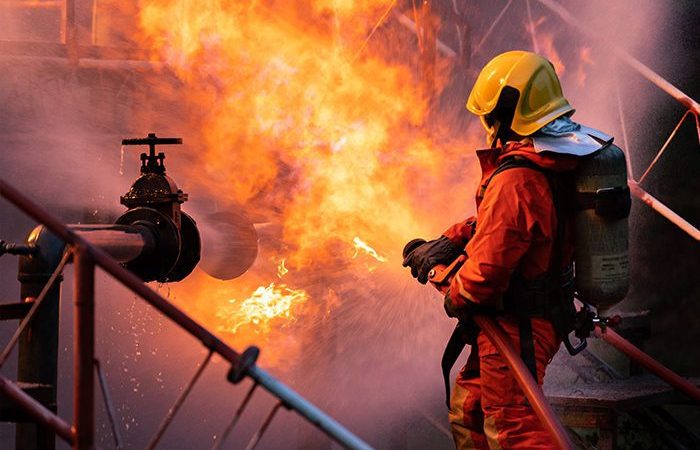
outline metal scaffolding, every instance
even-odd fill
[[[47,228],[66,244],[66,254],[71,256],[74,267],[74,416],[71,425],[26,393],[17,384],[0,375],[0,391],[34,419],[39,424],[49,429],[77,450],[92,449],[95,441],[94,380],[93,372],[95,364],[94,340],[95,336],[95,269],[99,267],[202,343],[209,351],[206,360],[202,363],[187,387],[171,408],[151,441],[149,449],[155,446],[208,363],[212,354],[216,353],[231,364],[228,380],[236,384],[246,378],[250,378],[256,386],[260,386],[279,399],[268,417],[250,441],[248,448],[253,448],[261,438],[278,409],[282,406],[297,413],[347,449],[370,450],[370,446],[321,410],[255,364],[258,350],[252,347],[242,353],[238,353],[189,316],[147,286],[134,274],[125,269],[114,259],[101,249],[93,245],[4,181],[0,179],[0,195]],[[3,354],[8,354],[18,340],[13,338]],[[239,417],[249,400],[248,395],[243,405],[236,413],[235,418]],[[46,291],[55,282],[57,275],[50,279]],[[68,255],[59,266],[61,270],[68,260]],[[226,428],[226,434],[230,433],[232,426]],[[29,315],[23,324],[32,319]]]
[[[255,364],[257,349],[251,348],[240,354],[150,288],[106,253],[88,242],[4,181],[0,179],[0,194],[31,217],[44,225],[66,243],[67,249],[61,262],[44,289],[48,292],[60,275],[64,266],[72,260],[75,267],[74,368],[74,415],[72,425],[35,400],[9,379],[0,376],[0,391],[24,410],[38,423],[50,429],[76,449],[94,448],[95,435],[94,395],[95,391],[93,371],[96,369],[109,414],[112,408],[94,352],[94,281],[95,268],[101,268],[201,342],[209,351],[186,387],[169,410],[147,448],[155,447],[215,353],[231,363],[230,381],[237,383],[246,378],[252,379],[252,385],[214,448],[221,446],[242,415],[257,387],[263,388],[279,399],[249,443],[247,449],[255,446],[281,407],[293,410],[347,449],[368,449],[372,448],[340,424]],[[616,53],[624,63],[683,105],[686,111],[643,175],[637,180],[629,169],[629,185],[632,194],[696,240],[700,240],[700,230],[657,199],[640,186],[669,145],[681,125],[690,115],[694,116],[700,139],[700,104],[628,53],[617,48]],[[144,52],[136,49],[122,50],[79,45],[76,30],[74,0],[66,0],[63,4],[62,43],[0,43],[0,49],[15,54],[64,57],[73,65],[82,58],[147,59]],[[544,425],[560,448],[571,448],[572,444],[544,398],[541,390],[497,325],[482,317],[479,324],[484,330],[488,329],[492,341],[506,357],[517,379]],[[595,333],[652,372],[696,401],[700,402],[700,392],[698,388],[652,359],[611,330],[597,327]],[[425,20],[412,22],[404,16],[397,16],[400,22],[421,30],[419,44],[425,47],[427,38],[440,50],[453,52],[438,40]],[[38,296],[0,357],[0,367],[4,363],[43,299],[44,293]],[[585,34],[590,35],[566,9],[553,0],[537,1],[568,24]],[[509,0],[472,52],[477,53],[513,2]],[[428,82],[432,83],[435,47],[425,55],[424,69]],[[396,2],[392,1],[357,53],[361,53],[377,27],[387,18]],[[529,0],[526,5],[532,46],[538,48]],[[113,426],[117,447],[121,447],[121,439]],[[625,119],[620,113],[622,131],[626,134]],[[430,2],[423,2],[428,15]]]

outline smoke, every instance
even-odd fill
[[[406,434],[425,422],[421,414],[444,420],[439,356],[453,323],[443,316],[440,296],[414,282],[401,266],[400,248],[409,238],[434,236],[453,223],[474,213],[473,194],[479,176],[472,150],[482,144],[482,130],[463,108],[466,97],[479,69],[497,53],[514,49],[533,49],[534,45],[557,66],[565,94],[577,110],[573,119],[615,135],[617,143],[628,148],[636,174],[649,158],[637,134],[646,128],[660,96],[613,53],[622,48],[652,66],[673,60],[673,52],[658,53],[658,39],[677,12],[671,3],[598,0],[584,3],[566,0],[559,3],[574,13],[578,22],[601,39],[593,43],[538,2],[531,0],[531,22],[523,2],[514,2],[490,35],[485,36],[506,2],[435,3],[440,42],[456,52],[456,57],[438,56],[436,109],[430,109],[421,89],[422,72],[416,36],[391,13],[365,45],[365,37],[385,11],[388,2],[314,2],[259,2],[250,7],[206,2],[147,2],[127,11],[121,1],[100,3],[111,19],[99,25],[99,44],[148,45],[153,57],[166,64],[82,62],[76,69],[60,59],[4,57],[0,96],[5,120],[0,124],[2,176],[38,201],[74,220],[117,214],[117,200],[136,175],[138,150],[124,149],[123,164],[119,140],[151,133],[184,137],[185,146],[166,149],[168,171],[191,197],[196,221],[212,213],[241,212],[258,225],[261,247],[254,267],[237,281],[221,283],[199,272],[183,283],[161,288],[174,302],[240,350],[251,344],[262,347],[262,363],[377,447],[403,447]],[[193,369],[180,363],[202,359],[198,347],[110,282],[102,280],[107,295],[100,344],[119,404],[120,417],[131,446],[141,446]],[[219,315],[234,301],[273,281],[306,291],[310,299],[270,332],[230,333]],[[173,430],[164,444],[201,443],[219,433],[244,391],[238,388],[221,402],[225,366],[218,361],[188,407],[199,414],[177,424],[188,436]],[[320,437],[287,416],[262,444],[283,445],[288,435],[299,447],[317,445]],[[353,237],[358,236],[388,260],[382,263],[362,254],[353,259]],[[241,428],[251,432],[270,399],[257,400]],[[415,20],[410,2],[398,2],[394,11]],[[30,25],[9,17],[14,34],[29,30]],[[276,266],[286,257],[290,273],[279,279]],[[628,118],[625,143],[619,111]],[[101,441],[109,443],[109,432],[104,428]]]

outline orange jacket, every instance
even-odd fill
[[[524,167],[508,169],[496,175],[484,190],[484,185],[505,157],[516,155],[524,157],[543,168],[557,172],[573,170],[578,162],[576,157],[551,153],[535,153],[533,146],[520,143],[510,143],[504,148],[487,149],[477,151],[482,170],[482,178],[476,198],[477,210],[475,231],[468,224],[472,218],[451,227],[443,234],[458,245],[466,245],[467,260],[451,281],[450,294],[453,310],[463,308],[469,302],[500,308],[502,307],[502,294],[507,290],[510,278],[517,268],[526,279],[534,278],[549,270],[557,219],[549,184],[545,175],[538,171]],[[573,253],[571,242],[568,238],[564,250],[564,265],[569,264]]]

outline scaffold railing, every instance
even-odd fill
[[[631,169],[630,152],[627,143],[625,141],[625,150],[628,161],[628,172],[630,191],[636,197],[697,241],[700,241],[700,230],[651,194],[644,189],[640,185],[663,154],[687,117],[692,115],[695,120],[699,143],[700,143],[700,104],[680,89],[623,49],[613,46],[612,50],[619,59],[650,82],[684,106],[686,110],[678,123],[640,178],[636,180]],[[577,20],[575,16],[560,4],[553,0],[539,0],[537,1],[566,23],[594,42],[601,39],[591,32]],[[535,29],[532,23],[529,28],[533,42],[533,46],[537,49]],[[620,123],[626,141],[626,125],[624,115],[620,114]],[[620,104],[619,112],[621,113],[622,109]],[[530,0],[527,0],[528,8]],[[618,94],[618,102],[621,101]]]
[[[74,267],[74,416],[71,425],[25,392],[16,383],[0,375],[0,391],[39,424],[53,430],[58,436],[77,450],[92,449],[95,441],[94,380],[93,371],[96,365],[94,346],[95,334],[94,298],[95,292],[95,270],[99,267],[202,343],[210,352],[167,414],[147,447],[154,449],[180,407],[215,353],[231,364],[228,380],[235,384],[249,377],[253,384],[215,448],[220,446],[246,407],[256,387],[260,386],[279,400],[248,444],[247,449],[254,448],[281,407],[294,411],[345,448],[356,450],[371,450],[371,446],[296,392],[255,364],[258,352],[253,346],[240,354],[149,287],[101,249],[91,244],[5,181],[0,178],[0,195],[33,219],[42,224],[66,244],[65,255],[44,290],[52,286],[71,257]],[[31,310],[23,321],[2,355],[1,364],[17,342],[17,337],[32,317]],[[41,302],[41,294],[32,306],[37,307]],[[106,390],[99,375],[103,394]],[[119,444],[119,437],[115,433],[115,439]],[[105,398],[109,410],[109,398]]]
[[[690,115],[694,116],[699,140],[700,143],[700,104],[680,89],[623,49],[612,46],[612,50],[619,59],[650,82],[684,106],[686,110],[679,122],[638,181],[634,178],[626,136],[626,126],[620,103],[621,101],[618,94],[618,103],[620,115],[620,119],[628,165],[628,174],[630,190],[634,196],[671,222],[694,239],[700,242],[700,230],[640,186],[650,171],[667,148],[683,122]],[[536,0],[567,24],[580,32],[587,38],[595,42],[599,41],[600,37],[595,35],[585,26],[580,23],[573,14],[560,4],[553,0]],[[508,0],[472,51],[472,55],[478,53],[488,38],[510,7],[513,2]],[[535,26],[532,16],[530,0],[526,0],[526,6],[528,22],[527,30],[531,39],[533,51],[539,52],[539,48]],[[610,42],[605,43],[610,49]]]

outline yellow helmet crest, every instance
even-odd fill
[[[530,135],[558,117],[575,111],[563,95],[559,80],[551,63],[540,55],[525,51],[510,51],[497,56],[487,63],[480,73],[468,98],[466,106],[469,111],[481,118],[482,124],[490,136],[494,133],[493,128],[484,117],[494,111],[505,86],[509,86],[520,92],[510,129],[522,136]]]

